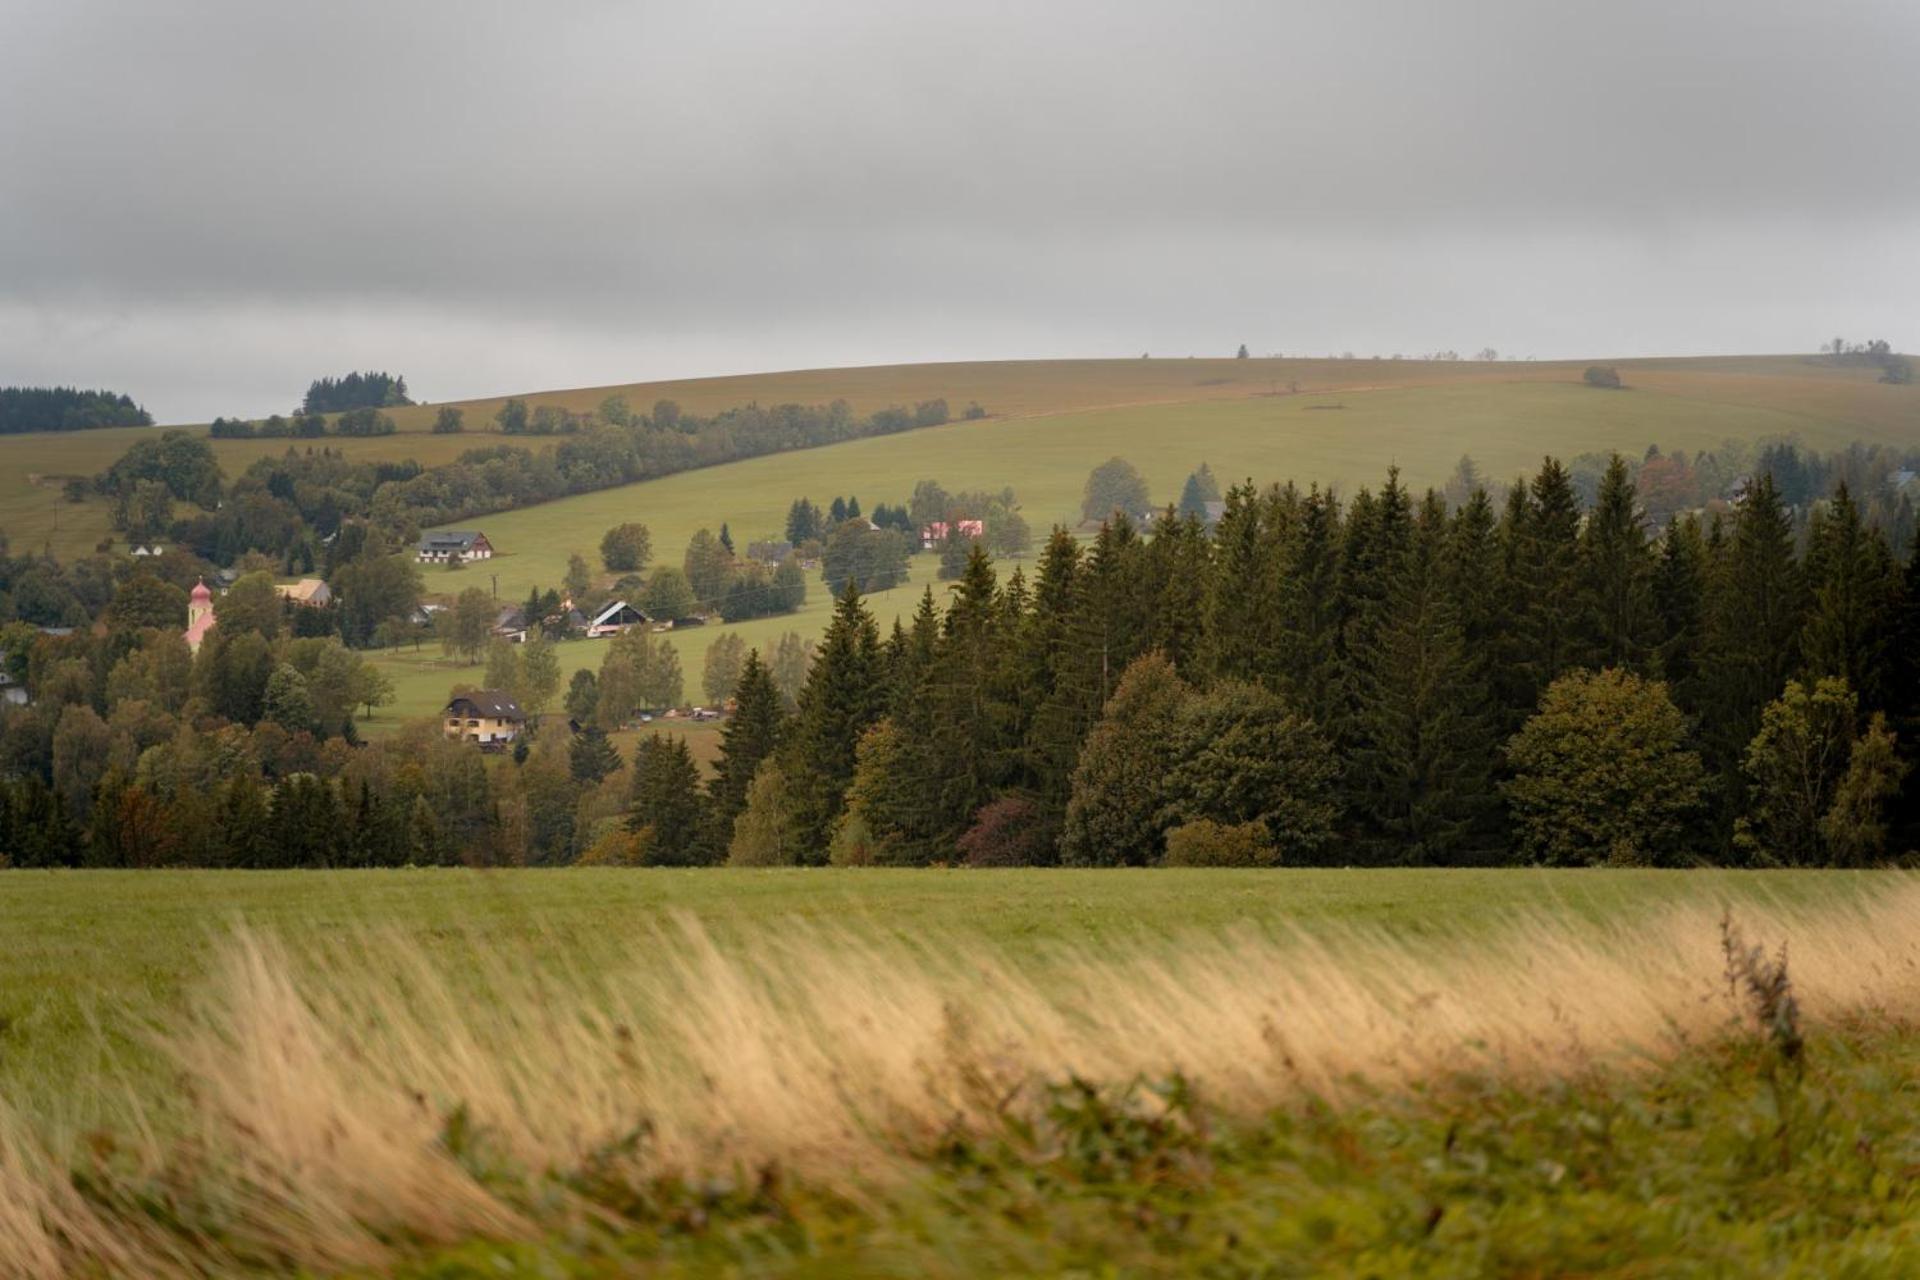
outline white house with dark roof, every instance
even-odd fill
[[[645,627],[652,621],[643,611],[623,600],[610,603],[586,625],[587,638],[598,638],[620,634],[635,627]]]
[[[457,559],[463,562],[490,559],[494,550],[483,533],[476,531],[445,531],[425,534],[421,539],[417,549],[416,558],[419,563],[444,564]]]

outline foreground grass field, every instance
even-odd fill
[[[0,1117],[0,1271],[28,1276],[247,1273],[562,1276],[730,1272],[807,1275],[1142,1274],[1909,1274],[1919,1254],[1920,1148],[1907,1091],[1920,1060],[1920,886],[1910,876],[1556,873],[561,874],[10,875],[0,879],[0,927],[27,944],[6,974]]]
[[[680,912],[690,915],[724,941],[743,945],[784,923],[858,924],[909,937],[963,926],[1033,964],[1058,944],[1105,946],[1227,927],[1360,926],[1425,940],[1484,933],[1529,912],[1546,911],[1589,920],[1629,920],[1668,905],[1710,906],[1725,900],[1771,905],[1821,905],[1907,883],[1904,877],[1849,872],[1615,872],[1366,870],[1089,872],[1085,871],[601,870],[560,871],[148,872],[0,872],[0,936],[9,940],[0,978],[0,1093],[55,1113],[84,1102],[70,1093],[75,1076],[117,1063],[83,1058],[94,1052],[132,1055],[120,1066],[144,1061],[134,1028],[175,1015],[185,992],[206,975],[217,937],[241,924],[301,942],[362,930],[395,929],[430,949],[478,944],[543,966],[561,963],[590,940],[642,935]]]

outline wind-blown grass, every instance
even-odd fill
[[[21,1115],[0,1115],[0,1273],[26,1276],[383,1269],[468,1241],[538,1241],[558,1234],[655,1230],[648,1217],[695,1203],[694,1231],[730,1199],[756,1203],[787,1181],[871,1216],[907,1199],[950,1154],[1060,1125],[1060,1083],[1076,1080],[1094,1102],[1141,1079],[1178,1082],[1098,1120],[1099,1149],[1138,1128],[1156,1143],[1190,1087],[1223,1124],[1250,1126],[1285,1108],[1341,1109],[1462,1079],[1530,1089],[1591,1074],[1651,1071],[1741,1033],[1742,995],[1728,984],[1717,911],[1694,904],[1611,925],[1537,915],[1480,939],[1410,941],[1362,928],[1231,930],[1082,950],[1061,942],[1037,965],[959,929],[901,937],[822,925],[766,930],[745,946],[721,941],[688,916],[580,945],[568,966],[533,970],[498,949],[430,953],[395,930],[367,929],[304,945],[238,931],[178,1022],[152,1029],[177,1070],[178,1097],[133,1108],[112,1134],[62,1135]],[[1839,906],[1742,908],[1738,924],[1750,942],[1788,946],[1797,1007],[1815,1028],[1920,1014],[1920,884],[1903,880]]]

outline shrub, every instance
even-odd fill
[[[963,864],[976,867],[1007,867],[1047,865],[1053,863],[1055,831],[1036,803],[1025,796],[1003,796],[984,806],[976,813],[973,826],[959,838],[957,844]]]
[[[1583,373],[1583,381],[1587,386],[1606,389],[1621,389],[1623,384],[1616,368],[1609,366],[1596,366],[1589,366]]]
[[[1230,825],[1207,819],[1200,819],[1172,829],[1167,833],[1164,865],[1171,867],[1267,867],[1279,865],[1279,855],[1262,822],[1252,821]]]

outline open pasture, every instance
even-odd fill
[[[638,519],[652,531],[656,563],[676,564],[695,530],[728,524],[737,545],[780,533],[790,502],[804,495],[823,505],[835,496],[857,496],[864,506],[905,501],[917,479],[934,478],[950,489],[1014,487],[1039,545],[1052,524],[1078,525],[1081,490],[1091,467],[1118,453],[1143,470],[1156,504],[1176,500],[1187,473],[1206,460],[1224,485],[1249,476],[1260,484],[1287,478],[1353,488],[1378,484],[1390,465],[1415,489],[1442,482],[1465,452],[1494,480],[1532,469],[1548,452],[1566,458],[1589,451],[1711,448],[1727,440],[1795,435],[1813,447],[1830,448],[1854,439],[1899,442],[1920,438],[1920,419],[1905,426],[1879,426],[1708,398],[1699,382],[1730,375],[1701,372],[1686,396],[1648,389],[1602,392],[1571,382],[1487,382],[1111,408],[1028,418],[963,423],[729,464],[578,496],[468,522],[484,528],[497,551],[485,565],[425,571],[425,588],[436,595],[496,582],[501,599],[523,600],[530,588],[558,585],[574,550],[596,563],[599,536],[612,525]],[[371,728],[435,710],[450,681],[428,677],[433,665],[406,654],[382,657],[401,695]],[[817,577],[797,615],[738,624],[750,644],[763,648],[786,629],[817,635],[832,605]],[[937,567],[929,556],[914,560],[914,582],[872,602],[883,629],[912,607]],[[709,627],[676,643],[692,691],[705,647],[722,628]],[[567,671],[599,664],[597,648],[575,644],[560,650]]]
[[[240,924],[304,945],[390,930],[431,950],[476,945],[520,965],[564,968],[593,941],[642,936],[684,914],[725,943],[751,949],[756,938],[796,924],[869,928],[904,938],[962,930],[1026,963],[1043,963],[1051,946],[1107,949],[1248,924],[1264,930],[1364,928],[1408,940],[1483,934],[1535,912],[1591,921],[1628,921],[1661,907],[1739,902],[1780,906],[1819,905],[1892,891],[1914,881],[1898,873],[1459,870],[1117,871],[736,870],[540,870],[6,872],[0,879],[0,937],[7,938],[7,963],[0,967],[0,1095],[27,1109],[54,1115],[85,1102],[71,1094],[76,1075],[124,1068],[143,1078],[154,1064],[142,1035],[176,1015],[189,988],[206,975],[219,936]]]
[[[16,874],[0,907],[17,962],[0,973],[0,1270],[28,1276],[123,1275],[1080,1274],[1123,1257],[1125,1272],[1334,1270],[1357,1255],[1381,1273],[1643,1275],[1647,1263],[1705,1261],[1704,1273],[1905,1274],[1917,1251],[1912,1130],[1900,1094],[1913,1069],[1915,881],[1902,875],[1573,872],[574,872]],[[1795,1004],[1783,1034],[1744,984],[1788,956]]]
[[[1280,400],[1296,383],[1304,396],[1349,389],[1434,387],[1497,388],[1516,383],[1574,384],[1586,362],[1444,362],[1356,359],[1153,359],[994,361],[802,370],[531,392],[521,396],[531,405],[551,404],[586,413],[611,395],[623,395],[637,411],[669,398],[694,412],[710,413],[747,403],[820,403],[846,398],[856,413],[944,396],[956,415],[976,400],[1001,421],[1086,411],[1216,402]],[[1869,368],[1839,367],[1812,356],[1761,356],[1617,361],[1630,386],[1706,406],[1707,417],[1727,408],[1773,409],[1800,421],[1841,426],[1841,439],[1913,438],[1920,433],[1920,391],[1878,384]],[[86,554],[111,532],[105,503],[66,504],[59,493],[66,478],[98,474],[149,428],[0,437],[0,526],[16,548],[49,548],[62,558]],[[402,407],[390,411],[399,430],[394,437],[327,439],[353,456],[414,459],[431,466],[496,438],[490,425],[505,396]],[[232,476],[259,457],[316,441],[214,440],[223,468]],[[461,435],[433,436],[428,430],[441,403],[463,407],[469,429]]]

